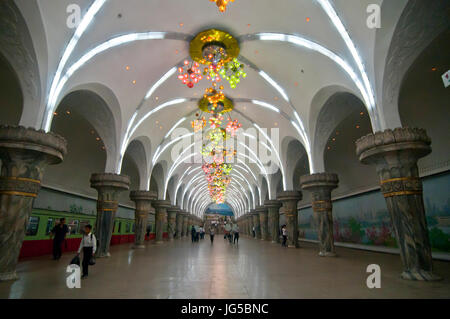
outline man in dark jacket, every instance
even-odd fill
[[[65,224],[65,218],[61,218],[59,224],[54,226],[52,230],[50,236],[50,240],[54,235],[53,242],[53,259],[55,260],[59,260],[62,254],[62,250],[61,246],[65,239],[66,235],[69,231],[68,227]]]

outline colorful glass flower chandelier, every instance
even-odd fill
[[[202,132],[204,138],[201,152],[203,159],[203,163],[202,168],[205,174],[209,192],[212,201],[216,203],[224,203],[226,191],[231,181],[230,175],[232,170],[231,163],[236,155],[236,150],[230,147],[226,147],[225,142],[229,137],[235,136],[236,133],[242,126],[237,119],[232,119],[229,114],[233,108],[233,103],[221,93],[213,90],[206,93],[204,97],[199,101],[198,106],[202,114],[196,113],[197,119],[192,121],[192,126],[195,132]],[[208,120],[202,115],[206,113],[211,115]]]
[[[234,2],[236,0],[210,0],[210,2],[215,2],[220,11],[221,12],[225,12],[227,8],[227,6],[230,2]]]
[[[201,112],[196,114],[196,118],[190,123],[195,133],[201,132],[203,138],[202,153],[202,169],[205,174],[210,197],[214,203],[224,203],[227,188],[231,182],[232,162],[236,154],[236,150],[224,144],[227,139],[235,136],[237,132],[242,126],[237,119],[232,119],[229,114],[234,108],[233,102],[225,96],[221,82],[226,80],[231,88],[235,88],[241,79],[245,78],[244,65],[239,62],[237,58],[240,50],[237,40],[226,32],[214,29],[210,29],[200,33],[190,42],[190,56],[194,62],[184,61],[184,67],[180,67],[178,78],[186,85],[191,88],[204,78],[212,84],[206,90],[198,105]],[[225,11],[228,1],[215,1]]]
[[[220,30],[210,29],[200,33],[190,42],[190,55],[193,61],[184,61],[184,66],[178,69],[179,73],[178,78],[191,89],[204,78],[212,83],[212,87],[216,88],[219,82],[223,80],[227,80],[231,88],[235,88],[240,81],[248,75],[244,71],[244,64],[240,63],[237,58],[240,51],[239,45],[236,39],[228,33]],[[203,71],[200,71],[200,65],[204,65]]]

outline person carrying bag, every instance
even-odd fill
[[[95,254],[97,246],[96,238],[94,234],[92,234],[92,225],[85,225],[85,232],[81,241],[80,246],[78,250],[78,257],[83,249],[82,274],[82,278],[86,278],[88,275],[88,269],[89,265],[95,265]]]

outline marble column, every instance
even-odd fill
[[[289,248],[298,248],[298,215],[297,204],[302,198],[302,193],[298,191],[282,191],[277,196],[277,200],[281,201],[286,219],[286,224],[288,235],[287,243]]]
[[[253,237],[253,231],[252,233],[253,227],[253,217],[251,213],[249,212],[247,213],[248,227],[248,235],[252,237]]]
[[[33,202],[39,192],[45,168],[49,165],[58,164],[62,161],[67,152],[67,144],[65,139],[55,134],[17,126],[8,126],[0,125],[0,158],[2,162],[0,180],[0,281],[17,280],[16,267],[28,221],[31,214]]]
[[[272,243],[279,243],[279,238],[280,234],[279,233],[280,229],[279,220],[279,209],[282,205],[280,201],[276,200],[265,200],[264,205],[268,211],[268,231],[270,239]]]
[[[402,279],[431,281],[440,279],[438,275],[433,274],[431,249],[423,199],[422,183],[419,176],[417,160],[431,153],[431,141],[424,129],[408,128],[397,128],[393,130],[387,130],[362,137],[356,141],[356,153],[363,164],[371,164],[375,166],[380,179],[381,191],[385,199],[391,217],[397,240],[404,269],[401,275]]]
[[[183,236],[183,211],[181,210],[179,210],[176,216],[176,237],[177,239],[181,239]]]
[[[187,237],[188,235],[188,218],[189,220],[188,212],[184,211],[183,218],[183,237]]]
[[[163,242],[163,238],[164,228],[168,220],[167,215],[167,209],[171,208],[171,204],[170,201],[164,200],[157,200],[153,202],[153,206],[155,207],[155,238],[156,244],[162,244]]]
[[[98,244],[96,254],[97,258],[110,257],[109,251],[111,238],[113,232],[115,216],[118,208],[118,201],[119,193],[129,189],[130,181],[128,176],[109,173],[93,173],[90,179],[91,187],[97,190],[98,194],[97,203],[97,214],[96,227],[94,231]]]
[[[335,256],[334,240],[334,236],[331,193],[333,189],[337,188],[339,180],[337,174],[327,173],[318,173],[309,175],[301,176],[300,181],[302,189],[310,191],[312,196],[312,207],[315,221],[318,228],[319,248],[319,256]]]
[[[150,212],[151,208],[151,202],[157,198],[157,193],[152,191],[131,191],[130,194],[130,199],[135,202],[136,209],[135,210],[135,243],[133,248],[145,248],[144,241],[145,243],[145,236],[147,229],[147,225]]]
[[[268,225],[268,211],[266,207],[264,206],[260,206],[256,207],[256,210],[259,215],[260,228],[261,234],[261,240],[269,240]]]
[[[171,207],[167,209],[168,227],[168,239],[171,241],[173,241],[175,236],[174,236],[177,229],[177,221],[176,223],[177,218],[177,214],[180,210],[179,208],[175,206],[171,206]]]
[[[255,210],[251,210],[253,225],[255,228],[255,238],[257,239],[261,239],[261,231],[259,213]]]

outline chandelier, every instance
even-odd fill
[[[221,12],[225,12],[228,4],[231,2],[233,2],[236,0],[210,0],[210,2],[215,2],[220,11]]]
[[[234,107],[233,102],[225,96],[224,87],[221,82],[228,82],[233,90],[241,80],[247,76],[244,70],[244,65],[238,61],[240,48],[236,39],[226,32],[214,29],[210,29],[200,33],[190,42],[190,55],[192,62],[184,60],[184,66],[179,68],[179,80],[190,88],[204,79],[210,82],[210,87],[206,88],[202,98],[198,103],[199,112],[191,123],[193,129],[195,133],[201,132],[203,143],[201,151],[202,159],[202,167],[206,179],[211,200],[216,203],[224,203],[227,188],[231,182],[232,162],[237,154],[236,150],[225,145],[225,141],[230,137],[234,137],[242,126],[237,119],[232,119],[230,114]],[[222,12],[226,10],[226,5],[231,1],[215,0]]]

